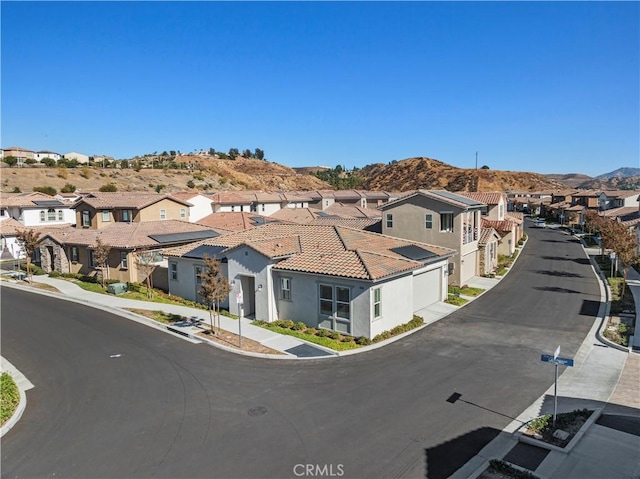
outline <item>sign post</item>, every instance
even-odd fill
[[[558,375],[558,366],[562,365],[570,367],[573,367],[574,363],[573,359],[567,358],[559,357],[560,351],[560,346],[558,346],[555,351],[553,357],[552,355],[542,354],[541,357],[541,361],[551,363],[555,365],[555,371],[554,394],[554,407],[553,422],[553,426],[555,429],[557,414],[557,397]]]
[[[242,286],[240,282],[238,282],[239,287],[239,291],[236,295],[237,304],[238,308],[238,321],[239,327],[238,325],[239,335],[239,347],[242,348],[242,344],[241,323],[243,315],[243,293]]]
[[[610,254],[611,271],[611,275],[609,276],[613,277],[614,275],[614,265],[616,258],[616,253],[612,251]]]

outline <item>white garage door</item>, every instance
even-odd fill
[[[413,310],[416,311],[432,304],[440,300],[441,284],[441,275],[442,273],[440,269],[436,269],[430,271],[414,275],[413,301]]]

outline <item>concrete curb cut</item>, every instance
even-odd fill
[[[19,402],[17,407],[12,416],[4,423],[0,429],[0,437],[2,437],[17,424],[24,412],[27,404],[26,391],[34,387],[34,386],[19,370],[3,357],[0,357],[1,363],[1,368],[2,372],[6,372],[11,375],[18,389],[19,395]]]

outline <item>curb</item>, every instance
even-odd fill
[[[3,357],[1,357],[2,371],[11,375],[18,389],[19,395],[19,402],[16,409],[13,414],[0,428],[0,437],[2,437],[15,426],[22,416],[26,408],[27,403],[26,390],[33,388],[33,384],[14,366],[7,360]]]

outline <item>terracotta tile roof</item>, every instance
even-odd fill
[[[202,195],[199,191],[194,192],[184,191],[181,191],[177,192],[173,192],[169,195],[180,200],[187,202],[191,199],[195,197],[200,196],[210,199],[206,195]]]
[[[494,229],[500,236],[504,236],[509,233],[513,231],[514,227],[514,223],[509,220],[491,220],[483,218],[481,225],[483,229],[485,228]]]
[[[231,192],[221,192],[219,193],[215,193],[210,196],[215,204],[228,205],[246,204],[250,204],[255,201],[255,196],[249,193]]]
[[[574,206],[568,207],[564,210],[566,211],[577,212],[582,211],[586,209],[585,206],[580,205],[576,205]]]
[[[342,226],[357,229],[368,229],[381,222],[381,218],[347,218],[325,217],[318,217],[313,220],[305,224],[318,225],[325,225]]]
[[[638,207],[633,206],[629,207],[623,207],[615,208],[607,210],[600,212],[600,215],[606,217],[623,217],[629,215],[634,214],[638,212]]]
[[[69,227],[54,230],[50,229],[45,234],[52,237],[56,242],[63,244],[76,244],[90,246],[94,246],[98,237],[105,243],[113,247],[127,249],[141,247],[147,247],[160,246],[159,242],[150,237],[158,235],[216,230],[200,225],[178,220],[166,220],[164,221],[157,221],[133,223],[116,222],[98,230]]]
[[[548,205],[548,208],[558,209],[562,208],[566,208],[571,206],[571,202],[569,201],[559,201],[561,202],[552,203]]]
[[[324,213],[345,217],[358,218],[381,218],[382,216],[380,211],[351,205],[345,205],[341,203],[334,203],[324,210]]]
[[[271,258],[275,258],[291,254],[290,258],[278,262],[275,268],[283,270],[301,271],[318,274],[374,280],[394,274],[422,267],[426,263],[413,260],[399,253],[403,247],[413,246],[418,248],[428,256],[439,258],[456,254],[453,250],[432,245],[404,240],[370,232],[337,226],[329,226],[286,224],[278,224],[274,223],[171,249],[164,252],[168,256],[181,256],[201,245],[228,247],[227,251],[243,245],[253,248]]]
[[[572,194],[572,196],[577,197],[592,197],[599,196],[599,192],[594,190],[588,190],[584,191],[579,191],[575,193]]]
[[[490,205],[498,205],[502,197],[506,204],[506,197],[505,193],[501,192],[472,192],[460,191],[455,193],[485,204]]]
[[[4,193],[0,195],[0,205],[4,207],[38,207],[33,201],[58,201],[54,197],[43,193],[35,192],[30,193],[12,194]]]
[[[519,225],[524,223],[524,213],[522,212],[509,212],[505,214],[505,220],[508,220],[513,222]]]
[[[292,222],[300,224],[306,224],[312,222],[316,218],[319,211],[315,209],[311,208],[283,208],[269,216],[275,219]]]
[[[235,231],[240,231],[264,224],[279,221],[276,219],[271,217],[263,216],[257,213],[241,212],[219,212],[217,213],[213,213],[198,220],[197,224],[205,225],[210,227],[221,228],[230,232]]]
[[[479,245],[485,245],[490,242],[492,238],[498,239],[499,235],[496,231],[496,230],[490,227],[482,227],[481,230],[479,238]]]
[[[635,212],[635,213],[622,218],[621,224],[625,226],[630,227],[638,225],[640,225],[640,211]]]
[[[0,235],[5,236],[15,236],[17,232],[28,228],[23,225],[23,224],[13,218],[8,218],[0,221]]]
[[[122,208],[141,209],[165,199],[169,199],[186,206],[193,206],[187,202],[167,194],[151,193],[123,192],[99,192],[97,193],[91,193],[78,200],[74,205],[79,205],[83,202],[96,209],[109,209]]]

